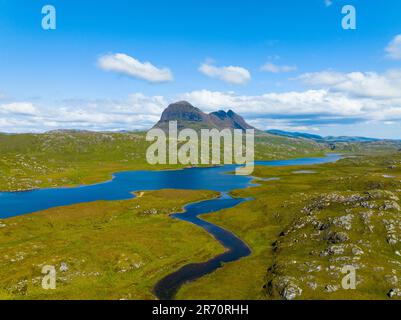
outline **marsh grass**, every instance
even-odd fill
[[[296,299],[388,299],[387,295],[391,289],[400,287],[401,265],[401,246],[400,242],[389,244],[388,233],[383,220],[391,220],[398,236],[401,230],[401,214],[397,205],[401,190],[401,157],[398,153],[385,155],[345,159],[333,164],[279,168],[257,167],[253,175],[263,178],[277,177],[281,179],[268,181],[258,180],[259,186],[233,192],[234,196],[253,197],[254,201],[243,203],[236,207],[205,216],[206,220],[230,230],[241,237],[252,249],[251,256],[227,265],[213,273],[183,287],[177,295],[177,299],[283,299],[283,281],[288,278],[303,291]],[[341,268],[348,263],[357,267],[357,290],[344,290],[341,286],[342,277]],[[332,244],[327,238],[327,234],[344,231],[350,238],[343,243]],[[335,245],[344,246],[344,252],[325,256],[319,255]],[[352,222],[349,230],[338,224],[338,219],[348,215],[352,217]],[[292,173],[298,170],[314,170],[317,174],[309,175],[299,175]],[[371,217],[369,221],[363,218],[365,212],[371,212]],[[385,179],[382,174],[392,174],[393,179]],[[355,246],[363,251],[360,255],[355,254]],[[319,231],[318,223],[328,224]],[[328,292],[330,285],[335,287],[335,292]],[[341,197],[352,199],[344,202]],[[384,209],[384,203],[390,204]],[[313,208],[310,212],[304,208]]]
[[[170,213],[181,211],[182,206],[188,203],[215,197],[216,193],[208,191],[161,190],[143,193],[140,198],[121,201],[102,201],[55,208],[36,213],[3,220],[5,227],[0,228],[0,298],[23,299],[154,299],[152,290],[155,283],[169,273],[190,262],[203,261],[225,251],[209,234],[193,225],[169,217]],[[41,286],[41,268],[45,265],[54,265],[57,269],[57,290],[44,290]],[[68,270],[63,272],[59,270],[62,263],[68,265]]]

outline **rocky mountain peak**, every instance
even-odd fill
[[[249,129],[255,129],[247,123],[244,119],[233,111],[229,110],[228,112],[221,110],[207,114],[186,101],[180,101],[170,104],[163,112],[160,121],[155,126],[155,128],[160,128],[164,130],[168,130],[168,121],[177,121],[178,129],[191,128],[198,130],[203,128],[210,129],[215,128],[221,130],[226,128],[231,129],[240,129],[244,130]]]

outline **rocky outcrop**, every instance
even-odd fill
[[[279,237],[273,244],[274,259],[272,265],[267,269],[265,292],[268,298],[290,300],[313,296],[330,298],[347,297],[352,297],[352,292],[369,291],[370,281],[374,280],[382,298],[401,299],[400,278],[399,272],[401,265],[399,259],[401,255],[400,248],[401,239],[399,236],[401,229],[400,209],[398,193],[401,189],[386,190],[374,189],[363,192],[342,191],[326,193],[317,192],[306,198],[304,194],[300,197],[299,212],[287,226],[279,233]],[[349,290],[344,287],[344,278],[349,272],[354,269],[356,291]],[[295,203],[294,198],[288,203]]]

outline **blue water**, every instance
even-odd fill
[[[225,192],[250,186],[252,177],[229,174],[235,170],[236,165],[226,165],[221,167],[205,168],[197,168],[169,171],[136,171],[120,172],[113,175],[113,179],[103,183],[80,187],[43,189],[21,192],[0,192],[0,218],[6,218],[30,213],[54,207],[103,200],[121,200],[133,198],[133,192],[140,191],[164,189],[168,188],[173,189],[211,190]],[[255,165],[278,166],[303,165],[332,162],[341,158],[336,154],[331,154],[324,158],[310,158],[273,161],[258,161]]]

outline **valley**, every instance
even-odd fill
[[[168,298],[186,299],[401,299],[399,276],[401,249],[398,235],[400,226],[401,158],[399,142],[381,140],[324,142],[304,137],[291,137],[257,131],[255,138],[255,170],[252,177],[230,175],[235,168],[214,167],[184,170],[187,166],[180,164],[149,164],[146,160],[146,151],[150,144],[145,138],[146,132],[96,132],[70,130],[35,134],[0,134],[0,196],[3,201],[0,222],[0,299],[157,299],[155,287],[170,275],[180,274],[179,270],[211,261],[213,268],[197,277],[189,276],[190,282],[179,284]],[[229,246],[210,235],[210,228],[224,230],[244,243],[249,252],[227,260],[213,260],[230,254]],[[44,291],[41,285],[41,267],[54,264],[57,271],[57,289]],[[356,268],[356,290],[345,290],[341,287],[342,269],[350,265]],[[204,208],[203,204],[219,203],[220,192],[228,192],[233,205]],[[175,219],[169,215],[189,209],[202,214],[202,218]],[[334,151],[343,155],[343,159],[333,163],[316,159]],[[121,183],[125,186],[120,191],[117,185]]]

